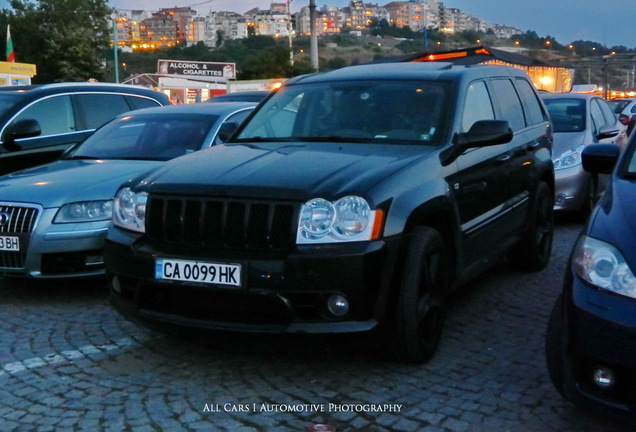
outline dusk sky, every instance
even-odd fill
[[[551,36],[563,45],[576,40],[587,40],[597,42],[607,46],[623,45],[629,48],[636,48],[636,2],[612,0],[486,0],[481,1],[469,0],[448,0],[443,2],[446,7],[457,8],[465,12],[482,18],[491,23],[513,26],[523,31],[532,30],[542,37]],[[210,10],[244,12],[252,8],[269,9],[270,0],[109,0],[110,5],[122,10],[141,9],[155,11],[161,8],[180,6],[190,6],[200,14],[205,14]],[[318,7],[327,4],[342,7],[348,5],[348,0],[315,0]],[[302,7],[309,4],[309,0],[292,1],[292,12]],[[391,1],[375,0],[370,2],[382,5]],[[0,0],[0,7],[7,7],[7,1]]]

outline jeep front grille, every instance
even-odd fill
[[[197,246],[218,249],[254,250],[287,250],[294,244],[297,215],[294,205],[288,203],[247,200],[151,196],[148,203],[146,226],[147,235],[153,240],[189,246]]]

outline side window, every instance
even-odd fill
[[[526,110],[527,119],[530,124],[535,125],[548,120],[548,119],[539,101],[538,97],[531,84],[526,80],[518,78],[516,81],[520,96]]]
[[[605,119],[605,125],[615,125],[617,120],[616,116],[612,111],[612,110],[609,105],[605,100],[600,99],[596,101],[598,102],[602,112]]]
[[[513,82],[509,79],[494,79],[492,83],[497,95],[497,99],[501,110],[502,119],[508,121],[513,131],[521,129],[526,126],[523,109],[518,95],[514,87]]]
[[[84,121],[84,129],[96,129],[119,114],[130,111],[131,110],[123,95],[111,94],[77,94],[76,98],[81,115]]]
[[[483,120],[494,120],[495,118],[491,99],[487,88],[485,82],[481,81],[477,81],[470,84],[467,90],[461,124],[462,132],[467,132],[476,121]]]
[[[154,107],[161,106],[157,101],[153,99],[135,96],[126,96],[126,100],[132,110]]]
[[[594,135],[598,134],[599,129],[604,126],[606,122],[601,109],[599,105],[597,100],[591,100],[590,107],[590,115],[591,115],[593,131]]]
[[[223,128],[224,125],[233,124],[233,131],[235,131],[238,126],[245,120],[252,110],[251,109],[248,109],[235,113],[229,116],[223,123],[220,127]],[[223,143],[222,139],[218,134],[213,141],[212,145],[217,145]]]
[[[40,100],[31,105],[24,110],[14,119],[13,123],[26,119],[34,119],[38,121],[42,130],[41,136],[60,134],[67,133],[75,131],[75,121],[70,96],[66,95],[61,95]]]
[[[232,122],[238,124],[236,125],[240,125],[247,117],[251,112],[251,110],[244,110],[239,112],[238,112],[231,115],[224,121],[224,123],[228,123]]]

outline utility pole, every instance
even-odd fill
[[[314,71],[318,72],[319,68],[318,46],[316,28],[316,7],[315,0],[310,0],[309,4],[310,18],[310,51],[311,65]]]
[[[117,25],[117,19],[113,17],[113,38],[114,60],[114,67],[115,79],[115,83],[119,83],[119,77],[118,54],[118,48]]]
[[[292,28],[291,9],[290,5],[292,0],[287,0],[287,24],[288,36],[290,55],[290,66],[293,66],[294,64],[293,46],[292,43]]]

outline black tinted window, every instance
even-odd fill
[[[126,99],[131,109],[134,110],[140,109],[161,106],[158,102],[152,99],[142,97],[132,96],[126,96]]]
[[[521,79],[516,80],[520,96],[524,104],[525,109],[528,122],[533,125],[541,123],[547,120],[537,95],[528,81]]]
[[[508,121],[513,131],[521,129],[526,126],[521,102],[517,93],[511,80],[507,79],[497,79],[492,81],[492,83],[495,88],[499,105],[501,111],[502,119]]]
[[[470,84],[467,90],[462,119],[462,132],[468,132],[475,122],[482,120],[494,120],[495,118],[494,111],[490,95],[485,82],[481,81],[477,81]]]
[[[94,129],[99,127],[119,114],[126,112],[131,110],[123,95],[111,94],[78,94],[76,98],[81,115],[84,121],[84,129]]]
[[[51,135],[72,132],[76,130],[76,126],[71,101],[69,95],[60,95],[51,97],[37,101],[25,109],[11,122],[14,123],[20,120],[31,119],[37,120],[42,131],[41,136]]]

